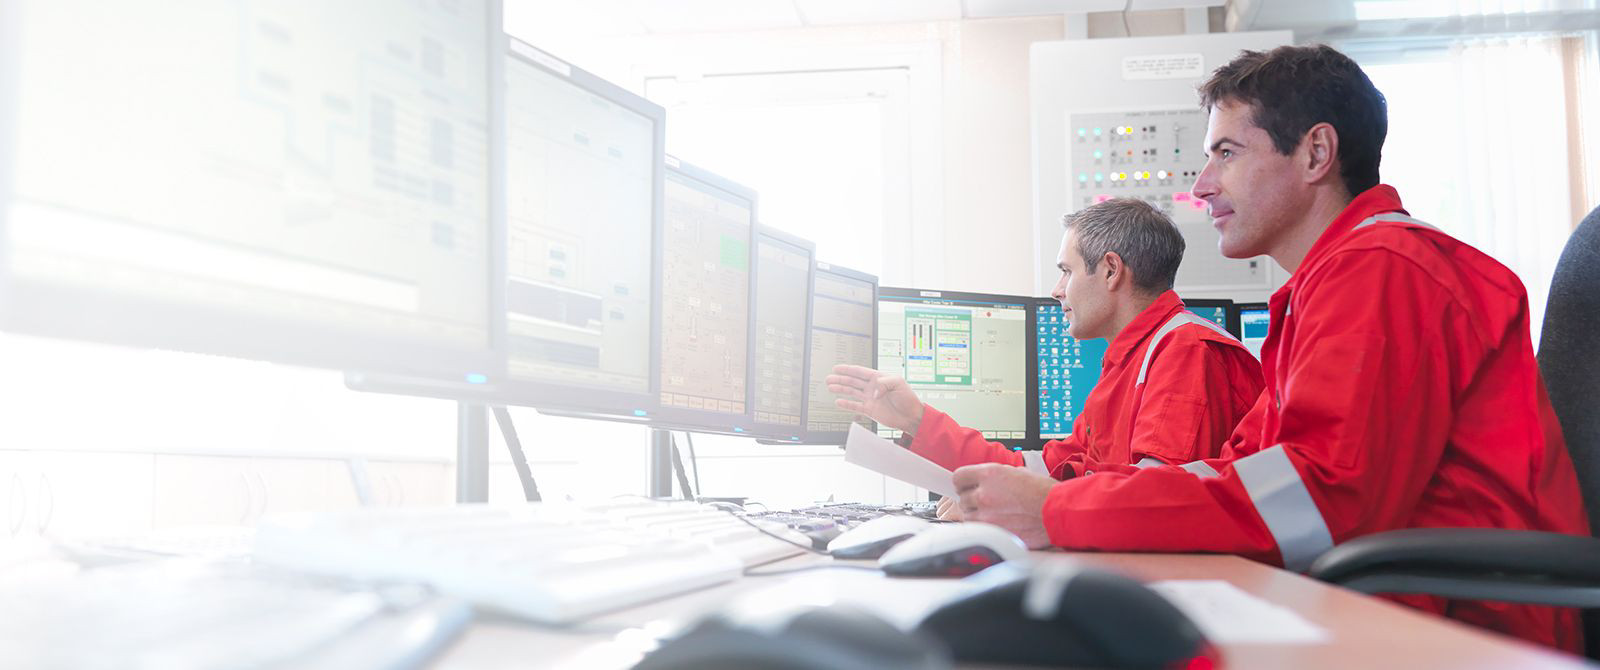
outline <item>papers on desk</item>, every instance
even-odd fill
[[[888,440],[857,424],[852,424],[847,437],[845,461],[947,497],[954,497],[956,493],[950,471]]]
[[[1329,642],[1327,631],[1307,621],[1291,610],[1246,593],[1226,581],[1216,580],[1168,580],[1149,583],[1150,587],[1171,602],[1193,620],[1211,642],[1221,644],[1315,644]]]

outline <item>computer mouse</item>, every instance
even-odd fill
[[[951,668],[950,656],[944,646],[917,633],[904,631],[858,608],[838,604],[826,606],[808,606],[755,615],[745,612],[727,612],[709,617],[664,642],[634,666],[635,670],[940,670]]]
[[[830,541],[827,548],[830,554],[836,558],[857,559],[878,558],[895,545],[927,529],[934,524],[926,519],[900,515],[888,515],[865,521],[860,525],[844,532]]]
[[[988,582],[988,586],[934,610],[916,629],[947,644],[958,662],[973,663],[1144,669],[1184,668],[1203,656],[1214,663],[1218,660],[1198,627],[1175,606],[1147,587],[1128,577],[1062,560],[1025,565],[1002,564],[970,579]]]
[[[936,524],[913,537],[894,546],[879,558],[879,566],[886,574],[898,576],[967,576],[1004,561],[1025,561],[1028,553],[1025,543],[1017,536],[999,526],[976,522]]]

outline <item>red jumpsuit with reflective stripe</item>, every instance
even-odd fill
[[[1167,290],[1130,322],[1109,346],[1102,364],[1102,374],[1067,438],[1046,443],[1039,462],[1040,452],[1019,453],[982,439],[980,432],[960,426],[942,412],[927,406],[917,433],[910,449],[950,469],[986,461],[1028,466],[1062,479],[1107,465],[1181,464],[1219,454],[1222,444],[1259,395],[1263,385],[1260,365],[1242,344],[1225,331],[1189,313],[1175,293]]]
[[[1042,513],[1053,544],[1076,549],[1228,552],[1301,570],[1332,544],[1366,534],[1402,528],[1473,527],[1541,530],[1588,535],[1588,525],[1571,463],[1533,355],[1526,292],[1514,273],[1480,252],[1405,215],[1396,191],[1382,184],[1358,196],[1315,243],[1300,269],[1270,300],[1271,327],[1262,354],[1267,390],[1217,459],[1181,467],[1126,468],[1061,482],[1049,494]],[[1395,598],[1413,606],[1566,650],[1581,652],[1581,632],[1575,610],[1410,596]]]

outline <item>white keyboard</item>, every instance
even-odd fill
[[[0,588],[0,600],[15,605],[0,608],[0,666],[20,668],[93,670],[119,668],[311,668],[318,653],[390,609],[384,597],[373,592],[347,591],[294,576],[275,576],[253,572],[244,567],[181,561],[148,561],[11,584]],[[382,667],[364,661],[359,667]]]
[[[374,509],[263,520],[256,532],[255,562],[364,581],[421,583],[484,607],[541,622],[560,623],[733,580],[748,567],[803,553],[803,549],[765,534],[727,512],[695,503],[623,499],[597,504],[536,503],[513,506],[464,505],[440,508]],[[810,539],[779,524],[756,521],[765,528],[809,547]]]

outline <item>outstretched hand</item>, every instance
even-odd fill
[[[915,436],[923,414],[923,406],[917,395],[901,377],[882,373],[874,369],[852,365],[836,365],[826,380],[829,391],[842,396],[834,401],[839,408],[865,415],[884,425]]]

